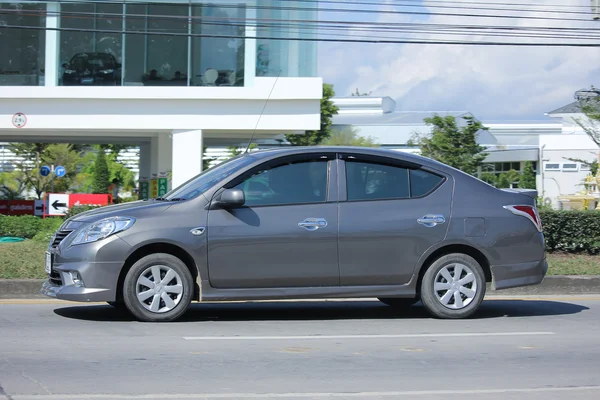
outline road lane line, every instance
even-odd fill
[[[578,387],[553,387],[531,388],[485,389],[457,390],[433,390],[411,391],[365,392],[326,392],[304,393],[218,393],[196,394],[148,394],[138,395],[116,394],[74,394],[30,395],[12,395],[13,400],[56,400],[111,399],[159,399],[163,400],[178,399],[194,400],[199,399],[220,399],[224,398],[231,399],[264,398],[316,398],[335,397],[348,398],[361,397],[365,398],[374,397],[395,397],[428,396],[498,394],[524,393],[564,392],[585,391],[600,392],[600,386],[582,386]]]
[[[504,336],[529,336],[552,335],[557,334],[554,332],[483,332],[479,333],[435,333],[413,334],[394,334],[338,335],[309,335],[287,336],[193,336],[183,337],[184,340],[279,340],[332,339],[371,339],[394,338],[435,338],[458,337],[481,337]]]

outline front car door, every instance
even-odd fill
[[[353,154],[342,154],[338,174],[340,181],[340,189],[339,218],[339,244],[340,282],[342,286],[355,285],[396,285],[409,283],[419,258],[432,246],[445,238],[450,217],[453,186],[451,179],[432,170],[428,171],[414,164],[391,158]]]
[[[334,153],[316,153],[281,157],[263,163],[225,185],[227,189],[234,188],[244,190],[246,202],[243,207],[227,210],[218,208],[209,210],[207,229],[208,239],[208,263],[210,284],[216,288],[263,288],[284,287],[339,286],[338,249],[338,223],[336,162]]]

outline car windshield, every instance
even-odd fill
[[[202,173],[181,185],[160,198],[161,200],[174,201],[186,200],[197,197],[218,182],[236,172],[238,169],[250,164],[257,159],[248,155],[241,155],[228,160],[202,172]]]

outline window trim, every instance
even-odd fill
[[[561,164],[556,162],[548,162],[544,163],[544,171],[561,171]],[[549,165],[557,165],[557,167],[555,168],[548,168]]]
[[[571,162],[572,163],[562,163],[561,166],[563,172],[579,172],[580,168],[580,167],[579,163],[575,163]],[[575,167],[573,168],[565,167],[568,165],[574,165]]]
[[[448,180],[447,176],[430,168],[424,166],[420,164],[404,160],[374,155],[368,155],[348,153],[340,153],[338,157],[343,163],[343,169],[341,164],[338,167],[338,179],[340,179],[340,186],[344,188],[344,199],[341,199],[341,192],[339,202],[362,202],[385,201],[394,201],[420,199],[427,197],[435,192]],[[352,200],[348,199],[348,178],[346,172],[346,161],[368,163],[372,164],[403,168],[407,169],[408,173],[409,197],[402,197],[375,199],[364,199]],[[420,196],[412,196],[411,174],[410,170],[422,170],[441,178],[441,180],[428,192]]]
[[[244,205],[238,208],[254,208],[275,207],[296,206],[317,205],[337,202],[337,198],[332,198],[332,193],[330,184],[335,170],[331,164],[336,162],[335,153],[327,152],[317,153],[307,153],[297,154],[273,158],[265,161],[234,177],[223,185],[215,194],[212,198],[217,198],[225,189],[229,189],[234,187],[248,179],[258,171],[271,169],[281,165],[287,164],[291,162],[307,162],[324,160],[327,165],[327,176],[325,201],[313,202],[290,203],[255,205]]]

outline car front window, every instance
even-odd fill
[[[177,200],[186,200],[194,198],[203,193],[217,183],[233,174],[242,168],[256,161],[255,157],[246,154],[235,157],[204,171],[200,174],[171,191],[161,198],[168,201]]]

